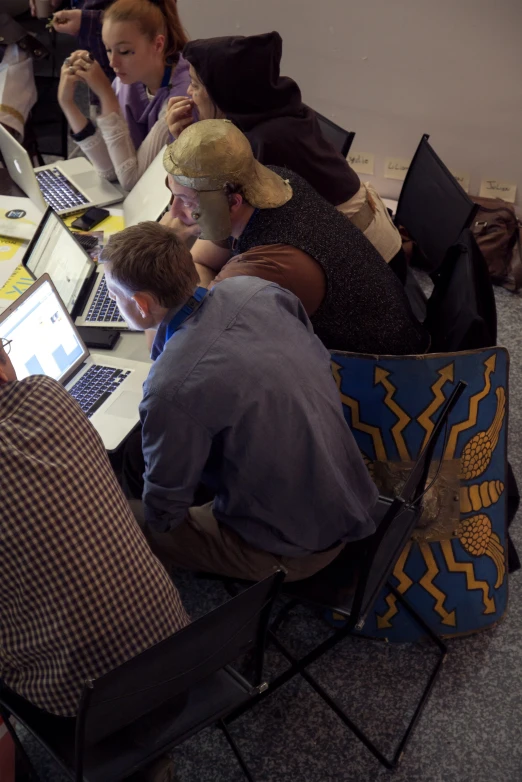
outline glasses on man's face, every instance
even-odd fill
[[[4,352],[5,352],[7,356],[10,352],[12,340],[11,339],[1,338],[1,342]]]

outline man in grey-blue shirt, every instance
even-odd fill
[[[220,282],[211,291],[197,287],[197,275],[189,253],[170,230],[156,223],[143,223],[112,236],[103,254],[108,288],[131,327],[157,330],[151,357],[156,358],[144,387],[144,397],[140,407],[144,463],[143,512],[151,545],[162,558],[186,567],[255,580],[265,576],[281,563],[288,571],[289,580],[309,577],[332,561],[345,545],[373,534],[375,527],[370,515],[378,494],[343,416],[339,394],[331,374],[329,353],[317,338],[300,301],[287,290],[259,278],[240,277]],[[216,494],[211,504],[193,507],[194,492],[201,481]]]

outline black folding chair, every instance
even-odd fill
[[[317,118],[324,138],[339,152],[346,158],[353,142],[355,136],[355,132],[348,132],[327,118],[317,112],[315,112]]]
[[[424,324],[431,336],[431,352],[447,353],[479,349],[496,345],[497,333],[497,316],[494,292],[486,261],[470,229],[466,229],[461,235],[458,242],[450,248],[438,270],[431,275],[435,286],[427,304],[427,316]]]
[[[423,256],[422,267],[430,273],[436,270],[445,257],[449,248],[457,242],[463,230],[469,227],[478,208],[466,193],[430,145],[428,134],[424,134],[419,144],[405,178],[397,206],[395,222],[407,229]]]
[[[217,723],[224,733],[248,781],[253,778],[237,746],[223,720],[231,711],[246,703],[267,686],[262,681],[265,640],[271,608],[285,573],[277,571],[187,627],[96,680],[86,682],[76,719],[66,720],[50,716],[10,690],[0,688],[0,713],[18,748],[23,754],[23,747],[10,720],[11,715],[21,722],[58,763],[69,779],[79,782],[113,782],[124,779],[209,725]],[[251,684],[228,664],[253,648],[255,655],[255,683]]]
[[[354,589],[352,562],[343,561],[343,553],[329,566],[307,579],[283,585],[282,593],[293,598],[283,607],[272,626],[269,638],[290,664],[289,668],[271,682],[266,690],[245,706],[239,707],[228,719],[232,720],[299,674],[355,734],[384,766],[391,770],[397,766],[434,684],[447,653],[447,646],[389,580],[397,560],[410,537],[421,513],[421,501],[426,491],[426,482],[435,447],[451,411],[463,392],[466,384],[460,381],[444,405],[426,446],[419,457],[399,495],[393,499],[380,497],[377,517],[381,519],[376,532],[370,540],[357,584]],[[385,584],[411,617],[423,630],[439,651],[437,662],[406,730],[391,760],[386,757],[307,670],[309,666],[353,632],[362,630],[375,602]],[[288,650],[275,634],[280,623],[298,603],[308,604],[332,611],[346,618],[345,625],[299,660]]]

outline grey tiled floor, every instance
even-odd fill
[[[511,577],[509,611],[504,621],[493,630],[474,637],[451,642],[449,657],[398,771],[392,776],[395,782],[518,782],[522,779],[522,624],[521,620],[522,572]],[[371,782],[391,777],[324,705],[304,682],[294,680],[248,715],[243,716],[232,728],[259,782]],[[423,647],[393,646],[350,639],[321,662],[314,671],[322,683],[343,702],[385,749],[390,749],[399,727],[404,723],[431,661],[429,650]],[[522,477],[522,448],[519,438],[522,413],[522,299],[501,290],[496,291],[499,319],[499,340],[511,353],[510,408],[510,456],[516,475]],[[210,728],[180,747],[174,754],[181,782],[238,782],[243,779],[223,736]],[[187,574],[180,574],[177,580],[188,608],[197,615],[217,604],[225,596],[219,586],[196,581]],[[302,650],[325,632],[321,622],[303,610],[285,629],[287,643]],[[44,780],[62,782],[62,778],[38,752],[38,763]],[[281,661],[276,653],[268,652],[268,672],[281,669]],[[522,551],[520,517],[511,530],[517,547]]]

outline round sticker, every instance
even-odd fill
[[[12,209],[14,210],[10,210],[5,213],[6,218],[13,219],[18,219],[22,218],[26,215],[26,211],[22,209]]]

